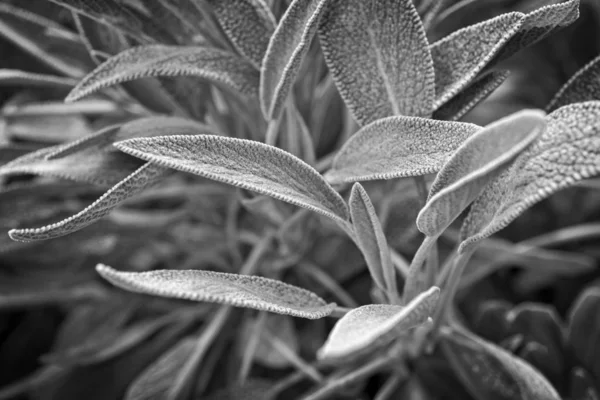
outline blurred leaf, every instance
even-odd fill
[[[61,287],[47,287],[47,282],[43,285],[36,284],[32,285],[26,285],[22,283],[16,287],[19,290],[14,290],[16,281],[12,280],[8,280],[12,287],[7,290],[3,287],[0,296],[0,310],[29,308],[36,307],[67,303],[76,303],[101,299],[106,294],[102,288],[95,284],[87,284],[65,285]],[[6,282],[6,278],[2,279]]]
[[[6,118],[5,135],[14,141],[28,141],[51,144],[61,143],[79,139],[89,135],[92,131],[84,116],[76,114],[70,115],[25,115],[21,116],[17,115]],[[18,112],[20,106],[16,108]]]
[[[447,358],[463,383],[474,397],[481,400],[504,399],[542,400],[549,399],[560,400],[560,397],[550,383],[537,371],[528,364],[519,358],[494,345],[466,332],[454,330],[453,331],[443,332],[440,343]]]
[[[115,285],[127,290],[140,293],[198,301],[204,301],[250,308],[311,319],[323,318],[331,313],[336,304],[328,304],[312,292],[278,281],[261,277],[196,270],[167,270],[138,273],[132,272],[120,272],[99,263],[97,270],[103,277]]]
[[[570,378],[570,389],[568,398],[572,400],[600,400],[600,394],[595,386],[593,377],[582,368],[576,367],[571,371]]]
[[[319,28],[319,36],[326,62],[341,94],[352,113],[361,125],[365,125],[378,119],[395,115],[399,115],[429,117],[433,111],[433,105],[435,94],[435,77],[433,65],[424,28],[412,0],[333,0],[328,3]]]
[[[275,18],[267,4],[262,0],[207,0],[207,2],[212,8],[221,26],[236,49],[241,54],[258,69],[260,69],[264,57],[271,37],[275,29],[276,23]]]
[[[296,354],[299,350],[299,339],[294,326],[291,317],[285,315],[271,314],[266,314],[266,323],[264,329],[268,333],[260,332],[258,338],[254,351],[254,357],[256,362],[267,367],[277,369],[286,368],[290,366],[290,362],[288,358],[284,357],[275,349],[272,341],[269,336],[275,337],[282,342]],[[253,326],[256,322],[256,320],[247,319],[246,331],[243,331],[244,339],[241,339],[243,344],[247,344],[248,340],[243,340],[248,338],[252,331]]]
[[[587,64],[565,83],[548,105],[546,110],[551,111],[569,104],[593,100],[600,100],[600,56]]]
[[[276,396],[268,390],[275,386],[269,382],[264,380],[252,379],[242,384],[236,383],[218,391],[204,398],[204,400],[274,400]]]
[[[436,42],[430,46],[435,72],[436,83],[435,88],[436,98],[433,108],[437,109],[466,88],[469,84],[520,28],[525,16],[521,13],[512,12],[462,29]]]
[[[157,77],[192,76],[201,78],[237,93],[251,97],[256,96],[258,91],[258,74],[251,65],[235,55],[222,50],[208,48],[196,46],[179,46],[150,45],[131,48],[107,60],[84,78],[67,97],[66,101],[71,102],[89,95],[99,90],[121,83],[147,77]]]
[[[352,188],[349,203],[352,222],[359,246],[367,263],[371,277],[380,288],[387,291],[390,296],[397,296],[397,290],[395,269],[392,263],[390,252],[384,232],[373,205],[366,191],[359,183],[355,183]],[[396,300],[392,297],[390,301]]]
[[[482,128],[473,124],[457,122],[438,121],[424,118],[399,116],[380,119],[362,128],[347,141],[334,158],[332,168],[326,175],[328,181],[334,183],[343,183],[368,180],[388,179],[429,174],[437,172],[458,147],[470,136]]]
[[[441,169],[431,186],[427,202],[417,217],[417,225],[420,231],[431,237],[437,237],[448,227],[481,192],[486,185],[502,171],[510,166],[510,162],[531,144],[541,133],[545,129],[544,113],[540,111],[525,110],[504,118],[485,127],[467,139],[454,153]]]
[[[0,85],[15,86],[45,87],[65,90],[69,90],[78,83],[75,79],[52,75],[36,73],[21,70],[11,69],[0,69]]]
[[[318,358],[330,362],[343,363],[373,352],[377,349],[387,345],[409,329],[424,323],[435,310],[439,297],[439,288],[433,287],[420,294],[405,306],[389,305],[368,305],[359,307],[349,312],[338,321],[331,332],[326,342],[317,354]]]
[[[271,38],[261,66],[260,89],[260,100],[263,113],[267,120],[274,120],[279,116],[297,75],[302,61],[309,49],[310,43],[316,31],[325,6],[329,0],[293,0],[284,14]]]
[[[482,193],[474,202],[461,230],[462,248],[469,246],[505,227],[532,205],[542,200],[558,190],[571,186],[575,182],[595,175],[600,172],[600,162],[598,155],[600,144],[597,139],[600,128],[600,102],[586,102],[563,107],[546,117],[547,128],[531,147],[521,154],[512,165],[487,186]]]
[[[117,143],[117,148],[131,155],[145,159],[162,166],[172,168],[191,173],[270,196],[319,213],[344,223],[348,220],[348,209],[343,199],[322,177],[316,170],[290,154],[277,148],[254,141],[214,136],[173,136],[147,139],[134,139]]]
[[[597,344],[600,333],[600,290],[596,287],[591,287],[584,290],[576,300],[569,313],[568,320],[568,331],[567,335],[568,341],[572,347],[578,360],[596,377],[600,376],[600,349]]]

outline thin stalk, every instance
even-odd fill
[[[402,277],[404,280],[409,275],[410,265],[406,259],[399,253],[394,249],[390,247],[390,252],[392,259],[393,264],[397,271]]]
[[[429,193],[429,191],[427,187],[427,185],[423,176],[415,176],[413,178],[422,207],[426,204]]]
[[[329,316],[335,318],[342,318],[346,314],[351,311],[352,311],[352,308],[348,308],[344,307],[336,306],[332,312]]]
[[[403,300],[405,304],[411,300],[421,291],[422,287],[420,287],[422,282],[423,273],[422,269],[424,264],[429,256],[432,248],[436,243],[438,236],[432,237],[426,236],[424,240],[414,256],[410,266],[408,275],[405,283]]]
[[[402,382],[407,378],[406,371],[400,371],[397,373],[395,373],[390,376],[381,388],[377,393],[374,400],[386,400],[390,399]]]
[[[310,262],[306,261],[301,261],[300,264],[301,269],[307,272],[326,289],[336,296],[341,303],[348,307],[354,308],[358,307],[358,303],[348,294],[346,290],[337,283],[337,281],[330,276],[322,269]]]
[[[266,329],[265,333],[268,340],[270,340],[272,346],[279,354],[293,365],[305,375],[317,383],[321,383],[323,381],[323,377],[319,371],[296,354],[287,344],[267,330]]]
[[[244,383],[250,371],[254,356],[258,347],[260,336],[264,330],[268,314],[264,311],[260,311],[258,317],[255,322],[251,332],[249,341],[246,343],[241,361],[241,365],[238,376],[238,382]]]

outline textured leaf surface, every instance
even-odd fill
[[[261,67],[260,90],[261,106],[266,119],[271,120],[278,117],[291,89],[300,67],[301,61],[308,51],[312,39],[317,29],[319,20],[326,4],[329,0],[294,0],[289,6],[279,23],[271,39]]]
[[[455,121],[460,119],[488,96],[502,84],[510,75],[510,71],[492,71],[477,78],[466,88],[436,110],[433,115],[434,119]]]
[[[437,172],[455,150],[470,136],[481,128],[476,125],[467,123],[440,121],[416,117],[397,116],[385,118],[374,122],[362,128],[348,140],[340,150],[333,161],[332,169],[325,175],[329,182],[336,183],[384,179],[422,175]]]
[[[421,116],[428,117],[432,114],[435,91],[435,80],[433,63],[424,29],[412,0],[333,0],[328,3],[319,28],[320,40],[327,65],[343,98],[357,120],[362,126],[378,119],[394,115]]]
[[[558,92],[547,107],[548,111],[553,111],[556,109],[569,104],[593,100],[600,100],[600,56],[590,62],[577,72]]]
[[[149,45],[136,47],[125,51],[109,59],[89,74],[75,87],[66,100],[73,101],[89,95],[104,88],[124,82],[147,77],[195,76],[247,96],[256,96],[258,88],[258,74],[250,64],[237,56],[221,50],[201,47],[182,46]]]
[[[336,323],[327,340],[318,353],[318,358],[329,361],[344,362],[362,356],[388,344],[399,337],[400,333],[426,322],[435,309],[439,298],[439,290],[436,286],[422,293],[404,307],[395,305],[368,305],[357,308],[349,312]]]
[[[343,199],[323,178],[317,171],[296,157],[277,148],[254,141],[215,136],[171,136],[167,137],[134,139],[114,144],[122,151],[165,167],[172,168],[261,193],[322,214],[340,221],[346,221],[348,217],[348,209]]]
[[[560,396],[544,376],[524,361],[501,348],[465,332],[453,331],[443,335],[440,343],[452,366],[465,386],[476,399],[500,399],[547,400],[559,400]]]
[[[356,236],[362,252],[366,260],[371,276],[377,285],[383,289],[392,289],[392,284],[395,292],[395,270],[393,266],[386,238],[381,224],[378,218],[373,205],[366,191],[359,183],[355,183],[352,189],[349,203],[352,222]]]
[[[487,126],[466,140],[456,151],[439,172],[430,189],[428,201],[417,217],[417,225],[420,231],[429,236],[439,236],[464,210],[480,193],[485,186],[503,170],[508,167],[510,162],[524,150],[541,134],[545,127],[544,111],[526,110],[506,117]]]
[[[275,19],[271,11],[267,5],[263,0],[207,0],[207,2],[212,8],[221,26],[236,49],[250,62],[259,70],[271,37],[275,29],[276,23]]]
[[[128,198],[142,191],[157,182],[168,174],[168,170],[150,163],[146,163],[123,180],[109,190],[97,200],[89,206],[80,212],[68,218],[53,224],[39,228],[17,229],[13,229],[9,231],[9,235],[13,240],[22,241],[33,241],[50,239],[66,235],[70,233],[81,229],[95,222],[106,215],[119,204]]]
[[[474,202],[461,230],[462,249],[504,228],[528,208],[554,193],[571,185],[580,180],[595,176],[600,173],[600,102],[594,101],[564,106],[546,117],[547,128],[532,146],[520,155],[511,166],[487,186],[482,193]]]
[[[430,46],[435,72],[435,81],[436,97],[434,108],[437,109],[466,87],[519,29],[524,19],[524,14],[512,12],[462,29],[438,41]]]
[[[335,304],[329,304],[310,291],[274,280],[256,276],[248,276],[235,274],[196,270],[163,270],[138,273],[134,272],[121,272],[101,264],[96,269],[102,276],[113,284],[126,290],[153,295],[197,301],[203,301],[261,310],[311,319],[323,318],[331,313]]]

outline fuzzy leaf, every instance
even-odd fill
[[[319,36],[326,62],[342,96],[354,116],[361,125],[365,125],[378,119],[394,115],[417,116],[429,117],[433,111],[433,105],[435,94],[435,77],[433,63],[424,29],[412,0],[333,0],[328,3],[319,28]]]
[[[560,396],[544,376],[524,361],[501,348],[465,332],[455,330],[451,332],[444,332],[440,344],[450,363],[464,385],[475,398],[482,400],[510,399],[535,400],[560,400]]]
[[[433,107],[437,109],[469,85],[469,84],[520,28],[524,19],[524,13],[511,12],[497,17],[462,29],[438,41],[430,46],[435,71],[436,85],[436,99]]]
[[[527,209],[555,192],[570,186],[580,180],[600,174],[600,100],[564,106],[546,117],[547,128],[531,147],[521,154],[510,167],[487,186],[479,197],[474,201],[461,229],[461,250],[504,228]]]
[[[323,178],[317,171],[296,157],[277,148],[254,141],[216,136],[171,136],[167,137],[134,139],[114,144],[121,150],[132,155],[152,162],[159,165],[191,173],[270,196],[322,214],[339,221],[344,222],[348,220],[348,209],[343,199]]]
[[[600,56],[599,56],[580,69],[574,76],[570,78],[556,94],[547,107],[548,112],[556,109],[569,104],[593,100],[600,100]]]
[[[203,301],[261,310],[311,319],[318,319],[329,315],[336,304],[329,304],[310,291],[275,280],[256,276],[252,276],[196,270],[163,270],[137,273],[133,272],[121,272],[104,265],[100,264],[95,268],[102,276],[116,286],[129,291],[159,296],[197,301]]]
[[[360,357],[386,345],[398,338],[400,334],[427,321],[435,309],[439,298],[439,288],[433,287],[418,296],[404,307],[395,305],[368,305],[357,308],[349,312],[336,323],[327,340],[318,353],[318,358],[324,360],[332,362],[346,362]]]
[[[110,86],[146,77],[189,76],[199,77],[220,86],[251,97],[257,95],[258,83],[258,74],[251,65],[235,55],[221,50],[194,46],[179,46],[149,45],[136,47],[125,51],[107,60],[84,78],[67,97],[66,101],[74,101]]]
[[[397,116],[385,118],[374,122],[362,128],[347,141],[335,157],[331,169],[325,176],[330,183],[337,183],[384,179],[422,175],[437,172],[456,149],[470,136],[481,128],[476,125],[467,123],[440,121],[416,117]]]
[[[148,187],[154,184],[168,174],[168,170],[150,163],[146,163],[110,189],[96,201],[80,212],[68,218],[53,224],[39,228],[17,229],[10,230],[9,234],[12,240],[29,242],[27,241],[45,240],[63,236],[81,229],[95,222],[99,219],[107,215],[115,207],[128,198],[142,191]]]
[[[504,82],[511,73],[508,71],[491,71],[476,79],[466,88],[436,110],[433,115],[434,119],[455,121],[460,119],[482,101],[486,98]]]
[[[393,266],[389,249],[382,226],[378,218],[373,205],[366,191],[358,182],[353,185],[349,203],[353,226],[359,245],[367,263],[371,276],[377,285],[384,290],[387,289],[396,292],[395,270]]]
[[[510,162],[529,146],[541,133],[545,129],[544,111],[525,110],[499,120],[487,126],[466,140],[456,151],[439,172],[430,189],[428,201],[417,217],[417,226],[420,231],[431,237],[437,237],[448,227],[481,192],[485,186],[501,172],[508,167]]]
[[[308,51],[312,39],[315,33],[325,5],[330,0],[294,0],[289,6],[280,21],[270,41],[261,67],[260,88],[260,98],[262,111],[268,121],[278,117],[288,96],[300,68],[301,62]]]
[[[207,2],[212,8],[221,26],[236,49],[241,54],[258,69],[260,68],[272,35],[275,29],[276,23],[274,16],[266,3],[262,0],[207,0]]]

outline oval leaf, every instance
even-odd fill
[[[262,61],[265,55],[271,36],[275,30],[276,22],[271,10],[263,0],[207,0],[224,31],[238,52],[254,65],[256,69],[260,69]]]
[[[560,400],[560,396],[544,376],[524,361],[499,347],[483,340],[469,333],[455,330],[449,332],[443,332],[440,343],[443,350],[459,378],[472,395],[478,399],[508,399],[537,400]]]
[[[473,124],[457,122],[438,121],[424,118],[399,116],[384,118],[362,128],[347,141],[335,157],[331,169],[325,176],[330,183],[338,183],[395,178],[430,174],[438,171],[457,148],[470,136],[482,128]]]
[[[74,101],[110,86],[146,77],[155,77],[192,76],[202,78],[210,82],[250,97],[256,96],[258,87],[258,74],[251,65],[235,55],[221,50],[201,47],[182,46],[149,45],[136,47],[122,52],[106,61],[85,77],[73,90],[67,97],[65,101]]]
[[[439,172],[430,189],[428,201],[417,217],[417,228],[428,236],[435,237],[439,236],[464,210],[480,193],[485,186],[503,170],[509,166],[509,162],[529,146],[541,133],[545,127],[544,111],[525,110],[506,117],[487,126],[466,140],[456,151]]]
[[[600,56],[599,56],[580,69],[574,76],[570,78],[556,94],[547,107],[548,111],[552,111],[565,105],[581,102],[600,99]]]
[[[289,6],[280,21],[271,39],[261,67],[260,88],[260,98],[262,110],[267,120],[272,120],[278,117],[287,98],[300,67],[301,62],[308,51],[312,39],[315,33],[325,5],[329,0],[294,0]]]
[[[327,340],[318,353],[318,358],[324,360],[332,362],[344,362],[361,357],[389,344],[405,331],[426,322],[435,309],[439,298],[439,288],[433,287],[422,293],[404,307],[395,305],[368,305],[357,308],[349,312],[336,323]]]
[[[531,147],[521,154],[511,166],[490,183],[473,203],[461,229],[461,250],[504,228],[527,209],[555,192],[570,186],[576,182],[600,174],[600,100],[564,106],[546,117],[547,128]]]
[[[96,268],[101,275],[113,284],[128,291],[166,297],[198,301],[203,301],[261,310],[311,319],[318,319],[329,315],[335,306],[334,302],[329,304],[315,294],[307,290],[267,278],[209,271],[193,270],[167,270],[144,272],[120,272],[100,263]]]
[[[339,221],[344,222],[348,220],[348,209],[343,199],[323,178],[318,172],[298,158],[275,147],[254,141],[224,137],[223,136],[175,136],[152,138],[132,139],[114,144],[121,150],[127,153],[163,166],[191,173],[270,196],[322,214]]]
[[[376,214],[375,209],[366,191],[359,183],[355,183],[352,189],[349,203],[352,222],[358,243],[364,256],[372,278],[380,288],[396,293],[395,270],[393,266],[390,253],[383,229],[379,220]]]
[[[497,17],[462,29],[438,41],[430,46],[435,71],[436,85],[436,98],[433,108],[437,109],[465,88],[483,69],[508,41],[520,28],[525,16],[521,13],[511,12]]]
[[[319,28],[319,35],[324,57],[340,93],[354,116],[361,125],[365,125],[378,119],[394,115],[419,116],[429,117],[432,113],[435,93],[435,77],[433,63],[424,29],[420,17],[411,0],[333,0],[328,3]]]

